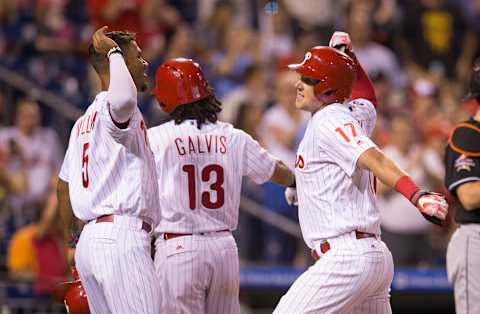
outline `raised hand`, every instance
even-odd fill
[[[95,51],[100,54],[103,55],[107,56],[107,53],[113,48],[118,47],[118,44],[110,38],[106,36],[107,30],[108,30],[108,26],[103,26],[94,33],[92,37],[92,40]]]
[[[329,47],[331,47],[342,51],[350,55],[354,53],[352,42],[348,33],[339,31],[336,31],[332,36],[329,42]]]

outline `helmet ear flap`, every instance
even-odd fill
[[[323,92],[322,95],[329,96],[333,95],[338,89],[330,88],[332,89],[329,89]]]

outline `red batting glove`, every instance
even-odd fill
[[[435,193],[422,190],[418,190],[411,198],[411,202],[413,203],[426,219],[435,224],[440,225],[445,219],[448,213],[448,204],[445,198],[442,194]]]

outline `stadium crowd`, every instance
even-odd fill
[[[248,132],[270,151],[293,168],[296,149],[309,116],[294,108],[296,75],[286,69],[286,64],[302,60],[307,49],[315,45],[325,45],[334,29],[350,32],[358,58],[374,82],[379,103],[375,140],[391,158],[408,171],[419,184],[436,191],[444,191],[442,153],[452,126],[476,112],[476,102],[462,100],[473,61],[478,54],[478,37],[480,30],[480,0],[316,0],[274,1],[250,0],[91,0],[79,1],[57,0],[0,0],[0,69],[13,70],[43,89],[56,93],[72,105],[84,110],[100,87],[88,65],[87,49],[93,29],[109,24],[111,30],[128,30],[136,33],[138,42],[150,64],[150,75],[166,58],[189,57],[199,62],[223,103],[222,119]],[[13,280],[33,280],[38,294],[51,292],[53,282],[67,275],[65,242],[59,231],[54,191],[55,179],[62,161],[70,129],[56,125],[57,118],[63,113],[50,109],[42,100],[10,86],[7,78],[0,77],[0,271],[6,271]],[[446,245],[452,225],[442,228],[432,226],[400,195],[378,185],[378,196],[382,219],[382,237],[392,251],[396,266],[430,267],[444,265]],[[277,264],[303,266],[312,262],[306,258],[307,250],[302,242],[277,228],[242,212],[237,237],[243,264]],[[269,183],[259,189],[247,180],[244,184],[244,194],[270,210],[296,221],[296,208],[286,205],[281,187]],[[150,127],[160,123],[163,116],[150,95],[141,95],[140,106]]]

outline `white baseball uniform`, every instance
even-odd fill
[[[299,219],[304,239],[309,247],[320,253],[320,244],[327,240],[331,247],[320,259],[298,278],[281,300],[273,313],[391,313],[389,301],[389,289],[393,276],[393,263],[390,251],[379,238],[380,232],[379,212],[375,200],[375,180],[370,171],[359,169],[356,165],[359,156],[368,149],[376,146],[369,138],[374,128],[376,117],[375,107],[366,99],[357,99],[344,104],[331,104],[313,114],[298,150],[296,165],[296,177],[299,208]],[[370,233],[377,236],[357,240],[354,231]]]
[[[59,177],[68,183],[71,203],[75,216],[86,223],[77,246],[75,258],[77,268],[88,297],[91,313],[158,313],[160,304],[159,295],[159,286],[150,252],[150,234],[146,232],[142,226],[147,223],[153,226],[158,223],[160,214],[158,199],[158,187],[153,156],[148,144],[145,124],[138,108],[135,109],[127,128],[121,129],[116,126],[110,116],[107,100],[107,92],[100,92],[83,116],[77,120],[71,132],[67,153]],[[97,217],[115,214],[113,222],[96,222]]]
[[[239,299],[239,271],[237,246],[231,233],[237,227],[242,177],[247,176],[260,185],[271,178],[277,160],[267,153],[251,136],[227,123],[221,122],[205,124],[199,131],[196,121],[188,120],[178,125],[171,121],[148,130],[148,136],[154,153],[159,183],[162,187],[160,191],[160,201],[162,205],[162,218],[159,225],[155,228],[156,242],[155,267],[162,286],[162,313],[227,313],[232,314],[240,312]],[[165,234],[184,235],[165,240]]]

